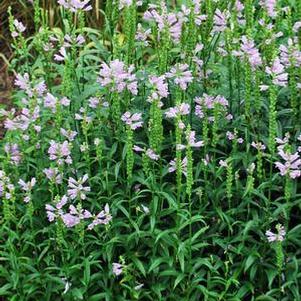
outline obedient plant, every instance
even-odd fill
[[[0,296],[6,300],[206,300],[210,301],[233,300],[301,300],[300,250],[301,106],[301,1],[269,0],[207,0],[167,1],[109,0],[105,1],[71,0],[45,1],[21,1],[33,15],[19,14],[13,2],[7,14],[13,53],[8,68],[12,81],[11,106],[0,105],[0,209]]]

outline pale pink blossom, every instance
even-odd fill
[[[66,129],[62,128],[60,130],[61,135],[68,139],[70,142],[74,140],[78,133],[75,131],[73,131],[69,129],[70,130],[64,130]]]
[[[181,168],[182,172],[186,177],[187,175],[187,157],[183,157],[185,158],[181,161]],[[168,171],[171,173],[175,171],[176,171],[177,168],[176,163],[176,159],[175,159],[171,161],[170,160]]]
[[[279,169],[281,177],[282,176],[288,175],[290,178],[294,179],[301,176],[301,160],[299,155],[298,152],[292,154],[288,152],[284,152],[283,148],[278,149],[278,153],[285,162],[283,163],[279,162],[279,161],[275,163],[276,167]]]
[[[71,165],[72,161],[70,147],[68,141],[64,141],[63,143],[56,142],[53,140],[50,141],[50,146],[48,150],[48,152],[50,160],[56,160],[59,165],[62,165],[64,162]]]
[[[86,199],[86,193],[91,191],[91,188],[88,186],[84,186],[84,183],[88,180],[88,176],[86,173],[85,175],[77,180],[71,177],[69,177],[68,182],[68,196],[73,200],[77,198],[84,200]]]
[[[80,10],[87,11],[92,10],[92,6],[89,4],[90,0],[58,0],[58,3],[66,9],[70,10],[72,12],[76,12]]]
[[[118,275],[122,274],[123,270],[123,265],[122,265],[118,263],[114,263],[113,262],[112,271],[115,276],[120,276]]]
[[[126,112],[122,115],[121,119],[123,122],[133,130],[135,130],[140,127],[142,127],[143,123],[142,119],[142,115],[141,113],[137,113],[131,114],[130,112]]]
[[[145,153],[150,159],[155,161],[159,160],[160,156],[157,154],[151,149],[147,149]]]
[[[227,21],[230,15],[228,11],[226,11],[222,12],[218,9],[217,8],[214,14],[214,24],[212,32],[215,33],[219,33],[225,31],[225,30],[227,27]]]
[[[104,208],[101,212],[94,216],[93,217],[93,222],[88,225],[88,229],[91,230],[96,226],[100,224],[107,225],[112,219],[112,217],[110,213],[109,205],[107,203]]]
[[[190,105],[186,103],[182,103],[182,104],[175,106],[177,107],[172,107],[168,109],[165,113],[165,116],[168,118],[176,118],[177,116],[181,116],[188,115],[190,112]]]
[[[126,66],[123,62],[116,59],[110,62],[109,65],[105,63],[101,63],[101,68],[97,82],[101,84],[101,85],[105,87],[109,87],[111,91],[121,93],[126,89],[132,93],[133,95],[137,95],[138,91],[136,76],[137,75],[133,74],[134,68],[133,66],[126,67]]]
[[[284,240],[286,233],[284,226],[280,225],[282,224],[277,224],[276,227],[277,233],[273,233],[271,230],[267,230],[265,234],[269,242],[282,242]]]
[[[193,82],[193,77],[191,71],[187,68],[189,68],[188,64],[178,64],[171,68],[170,72],[167,72],[165,77],[173,79],[175,84],[180,86],[179,87],[183,90],[186,90],[188,85],[188,84]]]
[[[43,171],[47,178],[48,179],[54,183],[59,184],[63,183],[62,182],[63,177],[59,172],[58,168],[53,168],[49,167],[51,168],[45,168]]]
[[[11,161],[14,165],[18,165],[20,163],[21,159],[21,152],[20,152],[18,144],[14,143],[6,143],[4,147],[4,149],[6,153],[9,157]]]
[[[277,56],[273,63],[271,67],[266,67],[266,73],[272,76],[272,81],[275,85],[283,87],[287,86],[288,78],[288,73],[286,73],[284,67],[281,63],[279,58]]]

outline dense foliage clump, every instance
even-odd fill
[[[0,113],[6,132],[0,143],[0,262],[0,295],[6,300],[190,300],[246,300],[301,300],[300,248],[301,244],[301,128],[301,1],[249,0],[243,1],[205,0],[165,1],[107,0],[101,12],[105,21],[102,28],[90,28],[86,23],[87,15],[96,8],[87,0],[59,0],[62,28],[52,27],[39,0],[32,0],[36,33],[32,33],[8,10],[14,57],[9,67],[15,76],[13,98],[15,105],[13,109],[2,108]]]

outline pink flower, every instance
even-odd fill
[[[33,178],[28,182],[27,183],[25,182],[21,179],[18,181],[18,183],[21,187],[23,191],[28,192],[30,192],[35,185],[36,184],[36,180],[37,179]]]
[[[72,12],[76,12],[79,10],[88,11],[92,9],[92,7],[93,6],[89,5],[90,0],[82,0],[84,1],[78,0],[58,0],[58,4],[59,4],[64,7],[64,8],[69,10]]]
[[[56,110],[57,98],[52,95],[51,93],[47,93],[47,94],[44,99],[44,106],[47,108],[51,108],[54,113]]]
[[[43,171],[47,178],[51,181],[57,184],[61,184],[62,182],[62,178],[63,178],[62,176],[59,172],[58,168],[45,168]]]
[[[7,118],[4,123],[5,128],[11,131],[14,130],[20,129],[22,131],[26,131],[31,123],[34,123],[40,116],[40,110],[39,106],[37,106],[32,110],[28,110],[30,109],[24,108],[22,109],[21,114],[12,119]]]
[[[112,60],[108,66],[105,62],[101,64],[101,68],[97,82],[101,84],[102,86],[106,87],[106,86],[110,87],[111,91],[121,93],[126,89],[134,95],[138,95],[138,90],[136,76],[132,74],[134,67],[132,66],[126,68],[125,64],[118,60]]]
[[[86,199],[86,193],[91,191],[89,190],[91,190],[89,186],[85,186],[83,185],[88,179],[88,175],[86,174],[82,177],[78,179],[80,180],[76,181],[74,178],[70,177],[69,176],[68,183],[68,196],[73,200],[77,198],[84,200]]]
[[[168,84],[164,81],[166,80],[164,75],[159,77],[155,76],[150,76],[149,80],[152,86],[153,90],[151,94],[148,99],[149,102],[153,102],[153,100],[157,100],[162,98],[166,98],[169,94],[168,88]]]
[[[293,27],[293,31],[294,33],[298,33],[299,29],[300,31],[301,25],[301,21],[299,21],[295,23]]]
[[[269,242],[276,242],[274,241],[282,242],[284,240],[286,233],[285,229],[281,224],[277,224],[276,227],[277,233],[273,233],[271,230],[267,230],[265,234]]]
[[[220,166],[223,167],[228,167],[228,163],[224,160],[220,160],[219,163]]]
[[[18,165],[20,163],[21,159],[21,153],[20,153],[18,144],[13,144],[7,143],[6,145],[5,143],[4,149],[7,154],[10,158],[11,162],[16,165]]]
[[[99,98],[95,97],[91,97],[88,101],[89,101],[89,107],[92,108],[97,108],[97,106],[98,106],[100,102]]]
[[[70,205],[69,208],[69,213],[77,216],[80,220],[87,219],[91,218],[92,216],[92,215],[88,210],[80,208],[82,207],[80,206],[79,205],[76,209],[76,207],[72,205]]]
[[[151,33],[151,29],[144,30],[141,24],[142,23],[138,23],[137,27],[137,31],[135,37],[136,41],[138,41],[143,42],[144,46],[148,46],[148,42],[147,40]]]
[[[282,158],[285,161],[284,164],[280,162],[279,161],[275,163],[276,167],[279,169],[281,177],[282,176],[289,175],[290,178],[294,179],[301,176],[301,160],[299,155],[298,152],[292,154],[288,152],[284,152],[282,148],[278,149],[278,153]]]
[[[288,73],[285,73],[284,71],[284,67],[281,63],[279,58],[277,57],[273,62],[272,66],[270,67],[266,67],[266,73],[272,76],[272,81],[275,85],[283,87],[287,86],[288,78]]]
[[[19,87],[21,89],[25,91],[29,90],[30,86],[30,81],[28,73],[25,73],[23,77],[21,74],[17,74],[15,81],[15,85]]]
[[[121,120],[133,130],[135,130],[140,127],[142,127],[143,123],[142,119],[142,115],[141,113],[137,113],[131,114],[130,112],[126,112],[122,115]]]
[[[76,113],[75,115],[75,119],[77,120],[81,120],[86,123],[88,124],[92,122],[92,117],[87,115],[86,109],[82,107],[81,107],[79,111],[82,114]]]
[[[260,85],[259,88],[260,86],[260,91],[267,91],[269,88],[269,86],[265,85]]]
[[[230,141],[235,139],[235,134],[229,131],[227,131],[226,134],[228,140],[230,140]]]
[[[202,146],[204,146],[204,142],[202,141],[196,141],[195,132],[196,131],[191,131],[189,135],[188,137],[187,135],[187,141],[190,146],[198,148]]]
[[[229,104],[227,100],[224,96],[219,95],[215,96],[211,96],[204,93],[203,97],[195,97],[194,101],[197,105],[195,107],[195,115],[202,119],[203,117],[204,119],[204,110],[210,109],[209,110],[213,109],[217,106],[219,106],[219,109],[225,111]],[[209,115],[208,119],[212,118]]]
[[[223,32],[227,27],[227,20],[229,17],[229,13],[228,11],[222,12],[218,9],[217,8],[214,14],[214,26],[212,32],[215,33]]]
[[[133,0],[120,0],[119,3],[119,10],[121,10],[125,7],[129,7],[133,4]],[[135,1],[134,4],[135,2],[136,6],[140,6],[142,5],[142,1]]]
[[[67,57],[67,55],[65,47],[61,47],[59,51],[59,54],[55,54],[54,56],[54,60],[59,61],[64,61]]]
[[[50,160],[57,160],[58,165],[62,165],[64,162],[68,164],[71,164],[72,162],[70,147],[68,141],[64,141],[63,143],[54,142],[56,141],[52,140],[50,142],[50,148],[49,146],[48,152]]]
[[[251,144],[251,146],[257,149],[258,151],[262,151],[266,149],[266,146],[260,142],[257,142],[257,143],[253,141]]]
[[[265,8],[267,12],[269,17],[274,18],[278,15],[277,14],[276,10],[277,0],[261,0],[260,3],[261,7],[262,5],[264,9]]]
[[[102,224],[107,225],[112,219],[112,217],[110,213],[109,205],[107,204],[106,204],[103,210],[95,216],[94,215],[92,223],[88,225],[88,229],[91,230],[96,226],[100,224]]]
[[[190,84],[193,80],[193,77],[191,71],[187,69],[189,68],[188,64],[178,64],[171,68],[170,72],[167,72],[165,77],[173,79],[176,85],[179,85],[182,90],[186,90],[187,88],[189,82]]]
[[[65,206],[68,200],[68,198],[64,195],[61,199],[57,199],[57,201],[54,208],[52,205],[48,204],[45,205],[46,212],[49,222],[53,222],[55,219],[56,218],[63,215],[63,211],[62,210],[63,206]]]
[[[123,270],[123,266],[121,264],[117,263],[113,263],[112,270],[112,271],[115,276],[120,276],[118,275],[122,274]]]
[[[254,41],[249,39],[245,36],[244,35],[241,39],[242,41],[241,50],[245,55],[245,56],[248,60],[250,64],[253,69],[257,67],[258,66],[262,65],[262,60],[260,54],[258,50],[255,46]]]
[[[48,218],[50,218],[52,222],[52,220],[56,217],[60,216],[63,222],[67,228],[70,228],[75,226],[80,223],[82,219],[88,219],[92,217],[92,215],[88,210],[80,208],[82,207],[80,206],[76,207],[72,205],[69,206],[69,211],[68,213],[64,213],[61,209],[66,203],[67,202],[67,198],[65,195],[57,204],[55,209],[52,205],[47,205],[46,209],[48,214]]]
[[[77,216],[73,215],[69,213],[68,213],[61,215],[61,217],[63,221],[63,222],[67,228],[69,228],[73,227],[78,224],[80,223],[80,218]]]
[[[43,95],[47,88],[45,83],[46,82],[42,81],[40,82],[34,86],[32,90],[34,94],[36,94],[41,97]]]
[[[187,157],[184,157],[184,158],[181,163],[181,168],[182,172],[186,177],[187,173]],[[175,159],[171,161],[170,160],[168,171],[171,173],[175,171],[176,171],[177,167],[176,169],[176,159]]]
[[[71,101],[69,101],[71,100],[66,97],[63,97],[60,101],[60,103],[61,105],[66,107],[69,106]]]
[[[187,142],[188,145],[192,147],[198,148],[204,146],[204,142],[202,141],[196,141],[195,132],[196,131],[190,131],[189,135],[186,136]],[[182,150],[186,148],[186,146],[181,144],[178,144],[177,146],[177,150]]]
[[[64,48],[68,48],[72,46],[72,45],[76,46],[80,46],[85,43],[85,39],[80,33],[78,36],[74,37],[72,35],[72,37],[68,34],[67,33],[64,37],[64,41],[65,39],[63,46]]]
[[[179,12],[178,14],[172,13],[167,13],[167,9],[165,4],[160,4],[162,5],[160,11],[162,12],[161,14],[156,10],[157,6],[155,5],[149,5],[149,9],[144,13],[143,19],[147,21],[153,21],[157,24],[159,36],[160,39],[160,35],[163,31],[167,29],[172,39],[176,44],[180,42],[180,39],[182,30],[182,26],[185,21],[186,21],[183,13]]]
[[[134,145],[133,148],[134,151],[137,152],[145,152],[143,151],[145,150],[140,147],[136,145]]]
[[[75,131],[70,130],[66,130],[62,128],[60,129],[60,133],[70,141],[70,142],[74,140],[77,134],[77,132]]]
[[[36,184],[36,180],[37,179],[33,178],[28,182],[25,182],[21,179],[19,179],[18,183],[21,187],[21,189],[25,192],[25,196],[23,201],[28,204],[31,198],[31,193],[32,189],[35,185]]]
[[[148,149],[145,153],[150,159],[155,161],[159,160],[160,156],[155,153],[152,149]]]
[[[178,106],[169,108],[165,113],[165,116],[168,118],[175,118],[179,115],[181,116],[188,115],[190,112],[190,105],[186,103],[183,103],[179,105]]]
[[[282,64],[286,67],[292,67],[290,66],[300,67],[301,63],[301,53],[298,49],[298,46],[293,44],[293,43],[292,39],[289,39],[288,42],[289,47],[284,46],[286,45],[281,45],[279,46],[280,54],[280,60]]]
[[[18,33],[21,33],[25,31],[26,29],[26,28],[22,22],[17,20],[16,18],[13,22],[13,24]]]

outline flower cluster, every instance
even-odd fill
[[[218,9],[215,11],[214,18],[214,26],[212,32],[213,33],[219,33],[225,31],[225,30],[227,27],[227,25],[228,19],[230,15],[228,11],[222,12]]]
[[[54,167],[56,168],[48,167],[50,168],[45,168],[43,171],[47,178],[47,179],[56,184],[62,184],[63,177],[61,173],[59,172],[58,168]]]
[[[21,152],[20,152],[18,144],[14,143],[13,144],[7,143],[6,145],[5,143],[4,149],[6,153],[9,157],[11,161],[12,164],[17,165],[21,162]]]
[[[7,199],[11,199],[12,196],[14,192],[15,188],[16,187],[12,184],[10,179],[3,170],[0,170],[0,197],[3,198]]]
[[[11,34],[13,38],[16,38],[17,37],[26,30],[26,28],[22,22],[17,20],[16,18],[13,23],[15,29]]]
[[[186,90],[188,86],[188,84],[193,82],[193,77],[191,72],[188,68],[190,67],[186,64],[178,64],[171,68],[170,72],[167,72],[165,77],[173,79],[174,83],[179,86],[182,90]]]
[[[277,56],[276,58],[273,62],[271,67],[266,67],[266,73],[272,76],[272,82],[277,86],[283,87],[287,86],[288,78],[288,73],[286,73],[284,67],[281,63],[279,58]]]
[[[107,203],[104,208],[101,212],[94,216],[93,217],[93,222],[88,225],[88,229],[91,230],[96,226],[100,224],[107,225],[112,219],[112,217],[110,213],[109,206]]]
[[[53,205],[49,204],[45,205],[46,212],[49,222],[53,222],[57,219],[61,219],[64,224],[67,228],[71,228],[77,225],[84,220],[90,220],[87,226],[88,230],[92,230],[96,226],[100,224],[107,225],[112,219],[110,212],[109,206],[110,205],[106,204],[104,209],[98,214],[94,216],[88,210],[82,209],[80,205],[76,207],[73,205],[69,205],[69,211],[65,212],[63,208],[68,202],[68,198],[65,194],[62,198],[56,197]]]
[[[226,98],[223,96],[219,95],[215,96],[212,96],[205,94],[201,97],[195,97],[194,102],[196,103],[195,110],[195,115],[201,119],[205,117],[205,111],[212,110],[218,106],[220,110],[226,112],[228,106],[228,102]],[[213,116],[208,116],[208,120],[212,121],[214,120]],[[232,119],[232,115],[227,115],[227,119]]]
[[[138,128],[142,127],[143,123],[142,119],[142,115],[141,113],[137,113],[131,114],[130,112],[126,112],[122,115],[121,119],[123,122],[133,130],[135,130]]]
[[[59,4],[64,7],[64,8],[69,10],[72,12],[76,12],[80,10],[87,11],[91,10],[93,6],[89,5],[90,0],[82,0],[84,1],[78,0],[58,0],[58,4]]]
[[[29,75],[28,73],[23,74],[25,75],[17,74],[15,81],[15,85],[25,92],[29,97],[34,97],[32,96],[36,95],[39,97],[43,96],[47,88],[46,87],[44,80],[40,81],[39,83],[35,84],[30,80]]]
[[[190,105],[186,103],[183,103],[179,105],[178,106],[169,108],[165,113],[165,116],[168,118],[176,118],[178,115],[183,116],[188,115],[190,112]]]
[[[279,161],[275,163],[276,167],[279,169],[281,176],[283,176],[287,175],[291,178],[294,179],[301,176],[301,160],[299,155],[298,152],[291,154],[290,152],[286,152],[282,149],[278,149],[278,153],[281,158],[286,162],[283,163],[279,162]]]
[[[156,5],[150,5],[149,9],[145,12],[143,18],[147,21],[152,21],[156,23],[159,30],[159,33],[161,33],[166,29],[167,29],[172,39],[176,44],[179,43],[181,35],[182,27],[185,20],[183,17],[183,14],[179,13],[180,14],[172,13],[167,13],[167,9],[164,3],[162,6],[162,14],[159,13]]]
[[[134,145],[133,148],[134,151],[140,153],[138,152],[142,153],[146,153],[144,154],[150,159],[155,161],[159,160],[160,156],[153,151],[153,150],[149,148],[146,150],[136,145]]]
[[[259,66],[262,65],[262,61],[261,56],[259,51],[255,46],[255,44],[253,40],[249,39],[245,36],[244,35],[241,39],[242,42],[241,47],[241,52],[237,53],[240,55],[240,54],[245,56],[247,59],[252,68],[254,69]]]
[[[198,148],[204,146],[204,142],[202,141],[196,141],[195,132],[196,131],[190,131],[188,135],[186,137],[187,141],[187,145],[190,145],[188,146]],[[186,148],[186,146],[181,144],[178,144],[177,146],[177,150],[182,150]]]
[[[187,175],[187,157],[185,156],[181,162],[181,168],[182,172],[186,177]],[[173,160],[169,162],[169,166],[168,171],[171,173],[176,171],[177,169],[176,159]]]
[[[151,85],[152,91],[147,100],[147,101],[151,103],[156,100],[160,100],[163,98],[164,98],[168,97],[169,93],[168,89],[168,85],[165,80],[166,80],[165,76],[164,75],[162,76],[151,76],[149,77],[149,81]],[[164,103],[159,103],[160,108],[163,104]]]
[[[83,184],[88,180],[88,176],[86,173],[85,175],[77,180],[71,177],[69,177],[68,182],[68,196],[73,200],[79,198],[77,199],[85,200],[86,198],[86,193],[91,191],[89,190],[91,190],[89,186],[84,186]]]
[[[21,178],[18,183],[21,187],[21,188],[26,194],[24,201],[25,203],[29,203],[30,199],[31,199],[31,195],[32,189],[35,185],[36,184],[36,180],[37,179],[33,178],[28,182],[24,182]]]
[[[280,225],[282,224],[277,224],[276,227],[277,233],[273,233],[271,230],[267,230],[266,232],[266,236],[269,242],[282,242],[284,240],[286,233],[284,226]]]
[[[123,62],[119,60],[112,60],[109,64],[103,63],[101,65],[101,69],[99,73],[98,82],[104,87],[109,87],[111,91],[121,93],[126,89],[132,93],[133,95],[137,95],[138,91],[137,81],[135,74],[132,74],[134,70],[134,66],[127,68]]]
[[[72,160],[71,155],[70,146],[68,141],[64,141],[63,143],[56,142],[53,140],[50,141],[50,146],[48,150],[48,152],[50,160],[57,161],[58,165],[62,165],[64,162],[68,164],[72,164]]]
[[[44,99],[44,107],[46,108],[50,108],[54,114],[55,112],[56,114],[57,106],[60,105],[67,107],[70,105],[70,101],[67,97],[63,97],[59,102],[58,99],[50,93],[47,93],[47,94]]]

